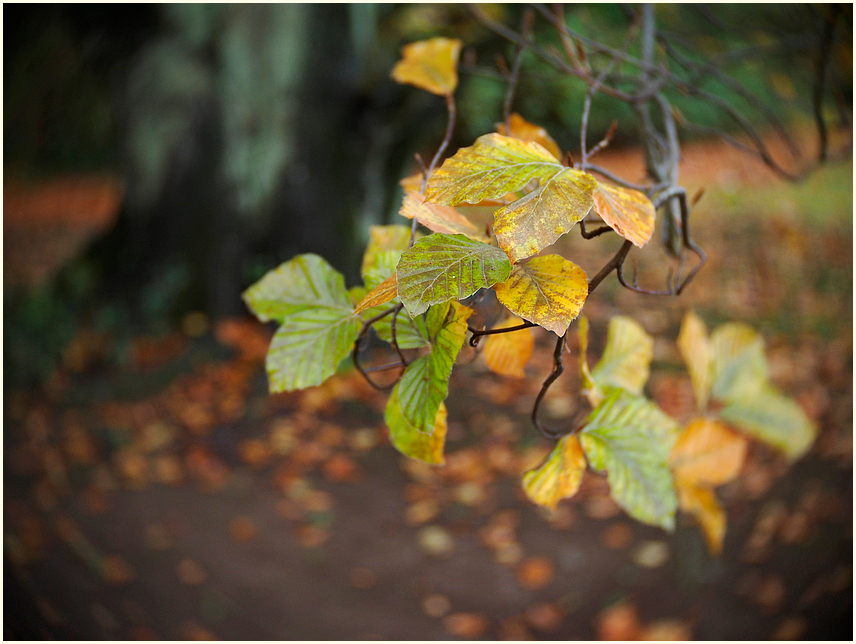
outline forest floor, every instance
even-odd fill
[[[405,459],[389,444],[381,415],[386,396],[368,387],[352,369],[306,392],[267,395],[264,357],[272,330],[247,318],[209,324],[201,315],[188,316],[180,333],[134,339],[123,366],[107,360],[111,339],[92,330],[81,329],[43,389],[4,389],[4,638],[119,639],[724,639],[853,639],[852,257],[852,160],[830,164],[798,187],[784,184],[729,148],[707,143],[687,146],[682,174],[691,194],[702,185],[708,190],[694,212],[693,233],[709,262],[681,298],[658,298],[626,292],[610,277],[585,309],[593,330],[589,361],[603,348],[605,323],[612,314],[630,315],[657,339],[649,394],[665,411],[685,421],[693,411],[692,390],[674,344],[683,314],[693,308],[711,328],[727,320],[742,320],[764,333],[773,384],[798,401],[820,430],[812,449],[794,464],[756,443],[737,481],[717,489],[729,519],[723,553],[712,557],[692,519],[681,517],[673,534],[634,522],[611,501],[604,478],[587,473],[579,494],[548,513],[524,498],[519,477],[550,449],[528,421],[531,404],[551,366],[550,341],[545,331],[523,381],[488,374],[480,358],[465,351],[451,379],[446,464],[436,468]],[[121,192],[109,178],[93,184],[86,203],[54,196],[54,215],[33,218],[32,195],[4,193],[4,283],[36,283],[109,223]],[[605,262],[618,242],[605,236],[591,243],[573,236],[562,249],[589,273]],[[546,398],[545,411],[557,424],[574,412],[578,379],[570,368]],[[660,251],[636,252],[641,286],[659,288],[669,262]],[[630,178],[642,172],[639,156],[611,152],[598,162]]]

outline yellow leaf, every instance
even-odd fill
[[[411,43],[402,48],[402,59],[393,67],[392,78],[399,83],[413,85],[437,95],[444,96],[453,94],[458,84],[457,65],[462,44],[460,40],[439,37]]]
[[[454,207],[424,202],[424,197],[416,192],[409,192],[405,198],[399,214],[408,219],[415,219],[421,224],[434,232],[450,234],[463,234],[471,239],[487,243],[490,239],[468,219],[459,213]]]
[[[697,418],[690,423],[678,437],[670,454],[670,466],[676,479],[692,485],[700,485],[717,486],[733,480],[739,473],[744,461],[748,446],[748,440],[743,436],[731,430],[721,422],[705,418]]]
[[[592,372],[592,376],[599,385],[620,387],[636,394],[640,394],[649,377],[654,341],[634,319],[623,316],[615,316],[609,321],[606,346],[600,360]]]
[[[507,129],[504,123],[497,124],[497,133],[526,141],[532,141],[538,143],[551,153],[557,160],[561,160],[562,154],[560,149],[556,143],[543,127],[531,123],[527,121],[517,113],[512,113],[509,119],[509,128]]]
[[[605,223],[623,237],[638,247],[645,246],[654,231],[655,211],[653,204],[645,194],[639,191],[622,187],[605,181],[599,181],[593,196],[595,210]]]
[[[407,226],[393,225],[391,226],[371,226],[369,230],[370,239],[363,256],[361,268],[361,274],[364,276],[373,265],[377,255],[385,251],[402,251],[407,249],[409,245],[410,235],[410,230]]]
[[[419,193],[421,189],[422,173],[420,172],[401,179],[399,183],[406,195],[407,194],[412,192]]]
[[[510,275],[505,281],[494,286],[499,301],[512,313],[551,331],[560,336],[564,334],[571,322],[579,315],[588,293],[588,285],[586,276],[583,270],[572,262],[559,255],[545,255],[514,265]]]
[[[561,236],[571,230],[575,224],[587,214],[593,205],[593,193],[598,183],[592,176],[571,168],[566,168],[543,180],[539,188],[495,212],[494,232],[500,247],[507,253],[512,262],[534,255],[553,243]]]
[[[702,321],[694,312],[690,311],[685,315],[677,340],[678,347],[687,366],[697,401],[697,409],[705,409],[707,405],[710,386],[710,348],[708,340],[706,327]]]
[[[679,505],[682,510],[691,514],[697,519],[701,527],[709,549],[712,553],[717,554],[721,552],[726,529],[726,515],[712,490],[706,487],[695,486],[679,480],[676,483],[678,494]]]
[[[377,286],[364,297],[355,308],[354,314],[358,314],[367,309],[387,303],[397,296],[397,277],[394,272],[392,275]]]
[[[561,499],[571,497],[578,491],[586,465],[586,461],[583,450],[577,437],[573,435],[567,435],[560,439],[551,453],[539,467],[524,474],[523,479],[524,490],[529,498],[536,503],[554,510]]]
[[[522,189],[533,179],[545,180],[566,169],[545,149],[538,143],[523,141],[493,133],[480,136],[473,145],[459,150],[431,175],[426,191],[426,200],[432,203],[455,206],[461,203],[477,204],[487,199],[497,199]],[[597,181],[590,177],[593,191]]]
[[[588,335],[588,319],[584,316],[580,316],[578,324],[579,352],[580,370],[581,376],[582,392],[588,400],[592,408],[596,408],[603,398],[603,395],[593,378],[587,359]]]
[[[433,432],[429,434],[419,431],[409,423],[401,412],[396,386],[387,404],[385,415],[385,421],[390,431],[390,440],[396,449],[406,456],[424,461],[431,464],[443,465],[445,461],[443,453],[447,428],[447,410],[445,404],[441,402],[436,415]]]
[[[489,369],[499,375],[517,378],[525,378],[524,368],[531,356],[534,345],[534,336],[530,329],[523,329],[519,331],[490,335],[485,338],[482,354]],[[493,329],[499,329],[517,326],[522,322],[519,318],[510,317],[493,327]]]

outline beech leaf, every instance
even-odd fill
[[[706,327],[700,318],[694,312],[690,311],[684,317],[677,340],[678,347],[688,370],[695,394],[698,409],[706,409],[710,387],[710,345],[708,340]]]
[[[344,277],[334,269],[320,256],[313,254],[304,254],[295,257],[272,270],[244,292],[242,297],[249,308],[263,322],[274,320],[283,322],[289,314],[309,307],[322,306],[337,308],[350,307],[350,300],[344,285]]]
[[[363,255],[361,266],[361,275],[367,288],[372,289],[394,272],[400,253],[409,247],[411,231],[409,227],[396,225],[388,226],[371,226],[369,230],[369,241]]]
[[[487,199],[497,199],[523,188],[533,179],[546,179],[565,169],[552,154],[539,144],[491,133],[479,137],[473,145],[461,149],[431,175],[426,190],[426,201],[448,206],[464,203],[476,204]]]
[[[643,192],[623,187],[601,180],[593,194],[594,204],[594,209],[606,224],[620,235],[638,247],[644,246],[649,240],[653,232],[656,214],[653,203]]]
[[[706,540],[710,552],[717,554],[721,552],[726,530],[726,515],[712,490],[706,487],[692,485],[678,480],[677,487],[680,509],[694,516],[698,521]]]
[[[499,244],[513,262],[534,255],[555,242],[558,238],[572,229],[574,225],[588,213],[593,204],[593,193],[598,183],[592,176],[572,168],[563,168],[559,171],[542,179],[539,188],[495,212],[494,233]]]
[[[409,192],[405,198],[399,214],[404,217],[410,219],[414,218],[421,224],[435,233],[456,234],[462,234],[471,239],[487,243],[490,239],[468,219],[451,206],[445,206],[425,202],[424,197],[416,192]]]
[[[646,399],[621,389],[612,389],[593,411],[579,434],[579,438],[589,463],[595,470],[607,472],[611,495],[616,502],[637,520],[673,531],[677,500],[672,476],[668,466],[668,457],[678,431],[675,421]]]
[[[527,121],[517,113],[512,113],[509,118],[509,128],[507,129],[504,122],[497,124],[497,132],[502,135],[512,137],[520,140],[536,142],[542,146],[552,154],[557,160],[561,160],[562,156],[562,152],[556,143],[543,127],[531,123]]]
[[[394,273],[382,282],[366,295],[357,305],[354,310],[354,314],[358,314],[372,307],[379,306],[393,300],[397,295],[397,283],[396,274]]]
[[[559,255],[546,255],[533,258],[513,265],[510,275],[506,280],[493,286],[499,300],[512,313],[526,320],[549,330],[560,336],[564,335],[571,322],[580,314],[588,293],[588,284],[586,275],[582,269],[572,262]]]
[[[709,418],[696,418],[679,435],[670,453],[670,466],[677,480],[693,485],[717,486],[734,480],[741,470],[748,448],[748,439],[730,429],[722,423]]]
[[[806,452],[816,436],[817,428],[807,417],[800,406],[793,400],[783,395],[767,384],[751,395],[734,399],[719,411],[720,418],[739,429],[781,451],[789,460],[795,460]]]
[[[552,451],[545,460],[538,468],[526,472],[523,477],[523,487],[528,497],[537,504],[555,510],[560,500],[573,496],[579,489],[586,466],[586,460],[579,439],[572,435],[566,435],[560,439]]]
[[[710,336],[711,374],[711,397],[720,401],[730,401],[734,399],[751,397],[760,392],[768,378],[767,364],[761,335],[747,325],[740,323],[727,323],[717,328]]]
[[[434,429],[433,433],[429,434],[419,431],[408,422],[401,410],[398,394],[399,383],[393,390],[385,409],[384,419],[390,434],[390,440],[395,448],[406,456],[433,464],[443,465],[445,461],[443,452],[447,428],[447,411],[444,403],[440,403],[433,425]]]
[[[437,95],[444,96],[453,94],[458,85],[457,65],[462,44],[460,40],[439,37],[408,44],[401,49],[402,59],[394,66],[391,76],[398,83],[412,85]]]
[[[485,336],[483,346],[482,355],[488,368],[496,374],[515,378],[525,378],[524,368],[532,354],[534,346],[534,336],[531,329],[527,328],[516,331]],[[492,327],[494,330],[518,326],[521,322],[520,318],[510,317]]]
[[[582,392],[588,399],[592,407],[596,407],[602,399],[602,395],[599,390],[589,368],[587,359],[588,337],[588,320],[586,316],[581,316],[578,323],[579,353]]]
[[[334,374],[338,365],[351,351],[361,325],[360,319],[353,315],[353,309],[347,294],[343,289],[347,304],[339,306],[313,306],[303,308],[288,315],[274,336],[266,358],[266,368],[269,378],[271,392],[290,391],[318,385]]]
[[[609,322],[606,345],[601,359],[591,372],[595,382],[602,387],[610,386],[619,387],[636,394],[640,394],[649,376],[650,363],[653,355],[653,340],[635,320],[622,316],[614,316]]]
[[[409,424],[421,432],[429,433],[433,432],[435,419],[440,403],[447,397],[450,374],[467,332],[467,320],[474,311],[456,302],[449,302],[430,308],[426,317],[426,328],[431,344],[431,352],[417,359],[406,368],[397,387],[401,412]]]
[[[402,308],[396,316],[396,332],[395,339],[400,349],[416,349],[426,347],[430,345],[424,320],[422,315],[418,315],[414,318],[410,317],[406,310]],[[374,330],[382,340],[392,343],[392,315],[388,315],[373,324]]]
[[[423,238],[402,254],[397,268],[398,282],[398,292],[402,302],[412,317],[426,311],[431,305],[448,301],[463,299],[473,294],[480,288],[489,287],[506,279],[512,267],[503,251],[488,244],[472,240],[461,234],[451,235],[435,233]]]

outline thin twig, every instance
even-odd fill
[[[510,117],[513,100],[516,90],[523,55],[531,36],[531,30],[534,18],[534,14],[531,9],[527,8],[524,12],[522,20],[522,35],[527,44],[518,45],[508,81],[508,86],[503,105],[503,119],[506,129],[506,135],[510,130]]]
[[[562,357],[565,343],[566,334],[562,334],[557,340],[553,354],[554,366],[553,370],[545,380],[533,406],[531,417],[532,422],[542,435],[546,438],[551,440],[555,440],[568,433],[570,429],[549,429],[543,426],[538,418],[538,411],[541,403],[547,392],[553,383],[562,375],[564,368]]]
[[[468,330],[472,335],[469,341],[469,345],[472,347],[477,347],[482,336],[506,333],[534,327],[538,325],[528,321],[525,321],[521,324],[516,326],[497,329],[492,329],[488,330],[484,329],[477,329],[468,326]]]

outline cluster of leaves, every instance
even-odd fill
[[[672,530],[678,508],[696,517],[713,552],[721,551],[727,519],[712,489],[738,477],[751,437],[768,444],[795,460],[809,448],[816,431],[799,406],[770,385],[761,335],[741,323],[726,323],[708,336],[703,323],[692,311],[685,317],[677,342],[689,370],[697,402],[697,414],[683,427],[644,396],[643,389],[648,379],[654,340],[632,319],[618,316],[610,321],[606,346],[600,361],[590,370],[586,361],[587,325],[584,317],[579,323],[581,372],[585,395],[593,409],[579,430],[561,438],[541,466],[524,474],[523,485],[530,499],[553,509],[561,499],[575,495],[587,468],[606,473],[613,499],[635,519]]]
[[[590,293],[609,272],[619,269],[631,244],[643,247],[654,230],[655,206],[644,192],[599,179],[572,163],[543,129],[515,115],[434,169],[448,141],[453,123],[460,41],[437,38],[407,45],[392,77],[446,98],[450,118],[447,136],[429,167],[402,181],[406,194],[399,214],[412,221],[411,226],[373,226],[361,268],[363,285],[347,290],[342,276],[317,255],[301,255],[273,270],[245,292],[245,300],[260,320],[280,323],[266,359],[271,391],[287,391],[318,385],[335,373],[339,363],[351,353],[358,369],[372,382],[359,360],[361,342],[371,330],[393,349],[399,360],[381,367],[401,370],[383,414],[394,446],[407,456],[442,464],[447,414],[445,405],[452,368],[469,333],[471,346],[487,334],[484,350],[489,368],[503,375],[519,376],[532,350],[532,333],[511,333],[538,326],[556,335],[556,368],[546,381],[532,411],[534,420],[543,394],[560,373],[568,326],[579,316]],[[524,477],[524,487],[534,502],[550,507],[576,491],[587,463],[596,471],[606,471],[614,498],[628,513],[642,521],[672,530],[677,505],[699,516],[714,549],[721,543],[724,518],[711,489],[736,474],[746,446],[727,450],[732,460],[726,476],[717,462],[713,475],[698,462],[734,433],[707,416],[684,429],[641,395],[648,377],[652,341],[638,325],[624,318],[613,319],[603,360],[590,372],[585,364],[586,322],[580,323],[585,393],[594,410],[580,430],[562,437],[544,464]],[[698,318],[689,318],[680,338],[702,409],[710,398],[723,403],[719,418],[796,456],[811,440],[812,430],[799,409],[768,388],[761,339],[743,327],[726,327],[707,340]],[[613,231],[626,240],[619,254],[591,281],[580,267],[559,254],[539,254],[582,221],[593,212],[605,225],[595,233]],[[492,329],[474,328],[467,323],[475,311],[461,302],[492,289],[506,313]],[[482,230],[462,211],[471,205],[493,209],[493,224]],[[418,224],[431,232],[420,237]]]

